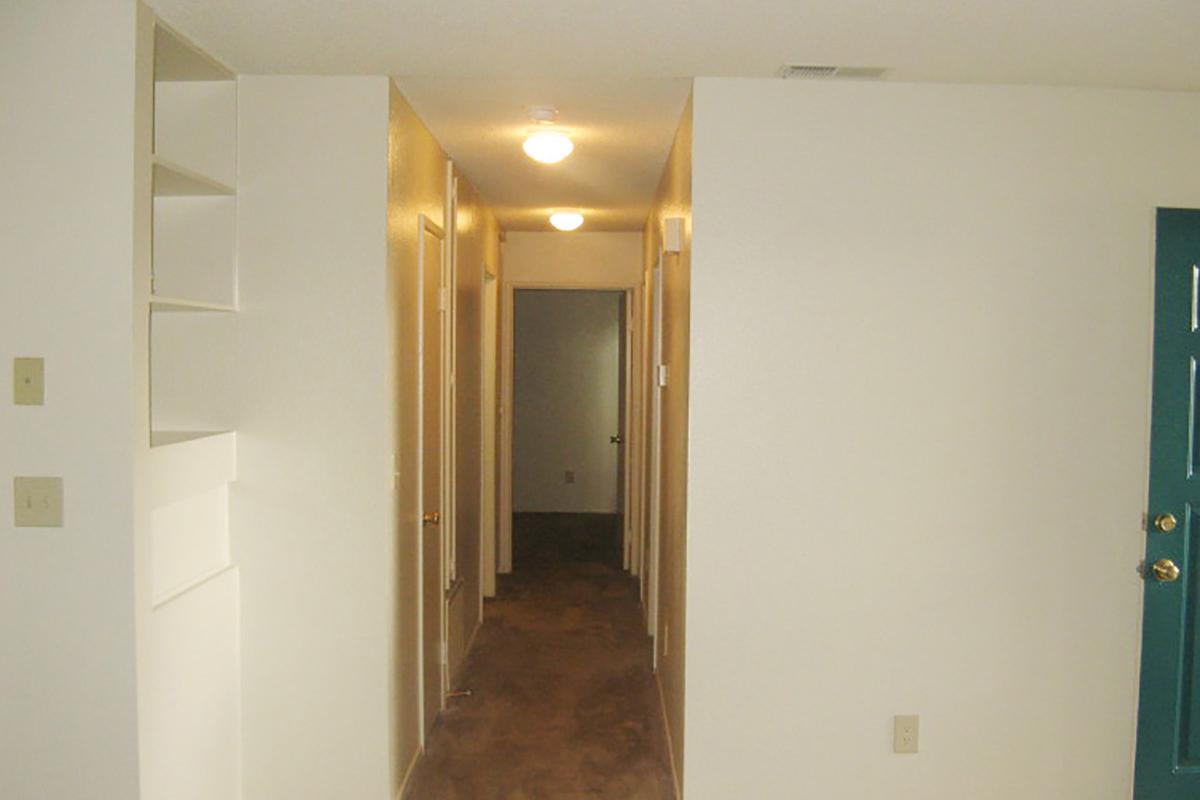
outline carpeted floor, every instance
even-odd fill
[[[514,521],[514,572],[501,578],[497,598],[485,603],[485,620],[455,689],[471,689],[471,697],[450,700],[415,771],[406,797],[412,800],[567,800],[573,798],[610,798],[624,800],[671,800],[673,793],[658,695],[650,669],[650,644],[642,623],[637,580],[622,572],[619,518],[599,515],[521,514]]]

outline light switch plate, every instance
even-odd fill
[[[919,715],[897,715],[894,720],[894,753],[901,754],[915,754],[919,752]]]
[[[13,402],[17,405],[44,405],[44,359],[36,358],[20,357],[13,360]]]
[[[63,480],[59,477],[14,477],[14,526],[19,527],[63,527]]]
[[[681,252],[683,245],[683,239],[684,219],[680,217],[672,217],[664,219],[663,232],[663,251],[671,253],[677,253]]]

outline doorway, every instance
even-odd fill
[[[513,513],[579,513],[612,516],[618,532],[620,568],[639,575],[644,459],[637,458],[644,424],[641,397],[643,383],[641,302],[642,285],[518,283],[507,283],[501,291],[500,398],[498,439],[496,573],[513,572]],[[522,384],[530,402],[518,404],[518,316],[533,323],[522,327],[522,340],[532,346]],[[569,342],[578,338],[602,379],[579,374],[583,361],[570,359]],[[538,367],[550,363],[547,359],[561,359],[564,381],[555,386],[538,386],[559,372]],[[566,410],[553,424],[565,426],[562,431],[544,427],[546,411],[557,402]],[[572,333],[561,327],[581,313],[591,330]],[[561,440],[545,444],[547,434]],[[527,417],[524,428],[517,423],[520,416]]]
[[[526,516],[574,515],[589,529],[613,531],[612,544],[619,566],[624,566],[622,555],[625,505],[623,427],[625,399],[623,389],[625,292],[613,291],[527,289],[517,291],[514,298],[513,437],[512,464],[513,510],[516,520]]]

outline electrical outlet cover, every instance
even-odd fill
[[[897,715],[894,721],[894,752],[898,754],[915,754],[919,752],[919,715]]]

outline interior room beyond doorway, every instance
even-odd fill
[[[556,290],[527,289],[517,291],[514,300],[514,351],[513,510],[515,514],[578,514],[620,517],[623,513],[624,336],[625,292],[614,291]],[[620,535],[622,524],[610,527]]]

